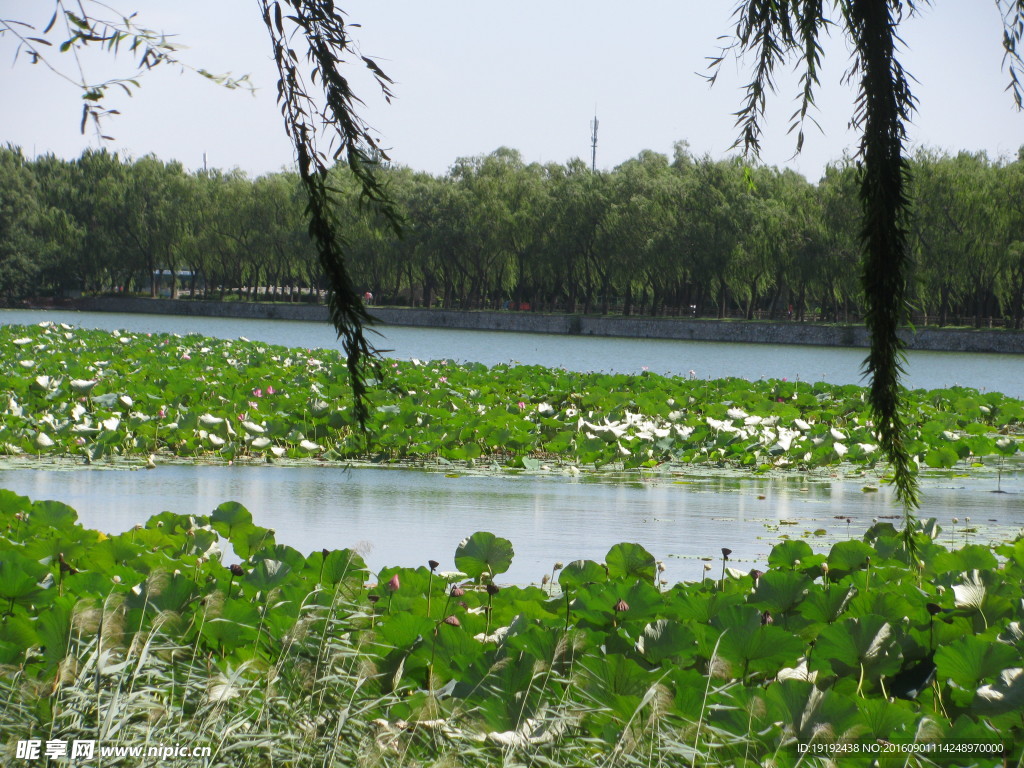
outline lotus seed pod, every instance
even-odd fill
[[[613,607],[616,612],[625,612],[629,610],[629,605],[624,600],[620,598]]]
[[[496,585],[490,582],[486,587],[487,594],[492,596],[498,594],[500,588]]]
[[[451,615],[446,617],[442,622],[454,627],[458,627],[461,625],[459,620],[455,615]]]

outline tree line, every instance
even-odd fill
[[[373,303],[472,309],[498,309],[856,322],[864,310],[859,276],[861,211],[853,162],[830,165],[816,185],[791,170],[695,156],[680,142],[671,157],[647,150],[610,171],[592,171],[581,159],[562,164],[525,163],[517,151],[503,147],[488,155],[459,159],[440,177],[399,166],[381,168],[381,179],[405,217],[399,238],[373,203],[361,199],[361,185],[345,167],[333,171],[337,218],[355,285],[373,294]],[[28,160],[18,148],[0,148],[0,295],[10,301],[30,296],[120,292],[213,298],[322,300],[327,284],[307,232],[306,195],[296,173],[286,171],[250,178],[240,171],[187,171],[179,164],[149,156],[130,161],[105,151],[89,151],[71,162],[48,156]],[[908,234],[913,257],[909,291],[916,323],[1024,326],[1024,147],[1014,160],[992,160],[984,154],[919,151],[910,162],[912,210]]]

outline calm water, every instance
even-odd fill
[[[795,538],[822,528],[828,533],[807,538],[814,547],[826,550],[835,540],[860,536],[873,520],[896,514],[887,489],[865,494],[865,480],[817,478],[796,474],[772,478],[672,475],[597,480],[543,475],[447,476],[441,472],[377,468],[164,465],[153,471],[103,470],[45,471],[29,469],[0,470],[0,486],[35,499],[54,498],[76,507],[85,526],[118,533],[162,511],[207,514],[222,501],[237,500],[251,510],[257,523],[277,530],[277,539],[306,553],[323,548],[360,548],[374,572],[387,565],[419,566],[434,558],[446,569],[454,569],[453,554],[460,540],[478,530],[487,530],[511,540],[517,553],[505,581],[520,583],[539,580],[555,561],[587,558],[602,561],[610,546],[621,541],[637,541],[666,563],[669,579],[697,579],[703,575],[702,557],[720,558],[721,547],[729,547],[736,568],[764,567],[771,547],[785,533]],[[1024,477],[1003,477],[1003,489],[1012,493],[994,494],[994,477],[927,480],[922,517],[936,517],[946,530],[941,539],[948,544],[953,516],[983,528],[971,540],[984,542],[994,535],[1013,536],[1024,527]],[[836,516],[851,516],[849,525]]]
[[[740,377],[748,379],[783,378],[844,384],[861,383],[861,366],[866,351],[859,349],[708,342],[560,336],[538,334],[383,326],[376,345],[397,359],[450,359],[488,364],[519,362],[581,371],[638,372],[646,368],[661,374],[687,375],[692,370],[698,378]],[[48,320],[88,327],[145,332],[199,333],[219,338],[247,338],[287,346],[339,348],[335,334],[327,324],[310,322],[35,310],[0,310],[0,324],[33,323]],[[930,352],[911,352],[908,360],[906,384],[913,388],[941,388],[959,384],[1024,398],[1024,356]]]
[[[78,509],[84,524],[109,531],[122,531],[160,511],[206,514],[226,499],[246,504],[259,524],[278,530],[277,540],[307,552],[325,547],[358,547],[374,571],[386,565],[416,566],[434,558],[450,569],[459,539],[481,529],[509,538],[518,552],[506,580],[520,582],[536,581],[557,560],[602,559],[612,543],[637,540],[667,564],[669,579],[694,579],[703,575],[703,557],[719,558],[722,546],[731,548],[736,567],[764,566],[769,549],[784,534],[796,537],[824,528],[824,536],[809,535],[811,544],[824,549],[837,539],[860,535],[873,519],[896,514],[888,492],[864,493],[861,487],[876,480],[840,480],[793,475],[773,478],[621,475],[571,478],[560,475],[462,475],[402,469],[260,466],[161,466],[157,471],[0,469],[0,486],[37,499],[56,498]],[[383,327],[378,346],[395,358],[448,359],[486,363],[523,362],[585,371],[654,372],[704,377],[784,378],[858,384],[864,350],[679,341],[554,336],[514,333]],[[47,320],[97,328],[248,338],[288,346],[337,348],[334,333],[325,324],[284,321],[40,311],[0,310],[0,323],[34,323]],[[922,517],[936,517],[949,530],[951,517],[970,518],[984,529],[974,536],[1014,536],[1024,525],[1024,476],[1019,472],[1003,476],[1004,494],[994,494],[994,477],[927,480]],[[962,384],[1024,397],[1024,356],[915,352],[909,357],[908,384],[929,388]]]

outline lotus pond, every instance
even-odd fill
[[[818,555],[802,540],[776,545],[763,572],[731,569],[728,548],[701,580],[662,585],[659,562],[638,544],[617,544],[599,561],[557,562],[539,587],[497,587],[515,555],[511,542],[488,533],[473,533],[455,547],[456,574],[439,572],[437,561],[371,574],[353,550],[299,551],[281,544],[238,503],[224,503],[207,516],[163,513],[114,537],[81,527],[71,507],[0,491],[0,665],[0,736],[11,762],[16,741],[29,738],[96,739],[103,745],[173,744],[211,748],[210,766],[566,766],[821,766],[834,765],[977,766],[1020,765],[1024,735],[1024,541],[947,550],[933,522],[903,534],[885,522]]]
[[[457,364],[449,361],[385,361],[383,378],[371,393],[370,441],[355,428],[344,362],[336,351],[290,349],[246,341],[85,330],[46,322],[35,326],[0,326],[0,369],[6,402],[0,415],[0,450],[10,455],[65,456],[90,461],[137,456],[215,457],[223,461],[293,459],[487,463],[534,470],[555,461],[571,472],[611,465],[627,469],[703,465],[739,467],[762,472],[777,468],[816,469],[835,466],[875,468],[879,457],[861,386],[778,380],[751,382],[740,379],[698,380],[654,375],[588,374],[530,366]],[[957,388],[908,392],[909,447],[925,468],[1001,464],[1019,451],[1024,433],[1024,402],[996,393]]]
[[[684,583],[667,578],[667,566],[638,544],[616,544],[594,558],[557,563],[533,587],[504,584],[514,559],[513,542],[489,533],[473,533],[454,548],[452,573],[433,560],[413,568],[373,568],[354,549],[295,550],[236,502],[159,514],[115,534],[84,528],[71,506],[0,491],[0,687],[0,740],[11,753],[20,738],[99,739],[103,745],[194,744],[213,748],[212,766],[380,765],[794,765],[863,764],[890,754],[902,765],[1018,765],[1024,725],[1024,540],[971,537],[971,528],[943,532],[933,520],[903,536],[885,519],[842,541],[783,540],[754,571],[723,547]],[[533,366],[486,366],[439,361],[387,361],[373,394],[370,442],[353,425],[345,365],[336,353],[199,337],[83,330],[50,322],[0,329],[0,449],[14,466],[156,467],[158,473],[190,464],[340,466],[356,462],[427,468],[440,477],[488,474],[588,479],[621,472],[641,483],[687,483],[721,472],[754,480],[846,477],[862,492],[884,488],[884,476],[860,387],[793,381],[694,380],[653,375],[582,374]],[[909,392],[911,441],[922,471],[981,477],[997,489],[1005,471],[1019,472],[1024,404],[1001,394],[958,388]]]

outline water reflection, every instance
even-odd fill
[[[703,556],[718,559],[721,547],[731,547],[733,564],[738,568],[764,567],[768,552],[781,536],[804,537],[816,548],[825,549],[835,540],[860,535],[872,520],[898,514],[887,488],[864,493],[865,480],[841,480],[794,475],[770,478],[700,477],[669,475],[637,478],[480,475],[449,477],[439,472],[376,468],[245,466],[163,466],[154,472],[117,470],[41,471],[25,469],[0,470],[0,486],[37,499],[54,498],[74,506],[86,526],[117,533],[162,511],[205,514],[225,500],[237,500],[250,509],[257,523],[277,530],[277,539],[306,553],[322,548],[359,547],[374,571],[386,565],[418,566],[433,558],[450,570],[458,540],[480,529],[511,539],[517,552],[506,581],[537,581],[556,560],[603,559],[610,546],[621,541],[638,541],[666,563],[670,580],[700,578]],[[1020,473],[1002,479],[1006,494],[990,493],[996,482],[990,477],[927,481],[922,517],[936,517],[948,530],[951,517],[971,517],[985,529],[976,536],[1013,535],[1024,525],[1024,491]]]

